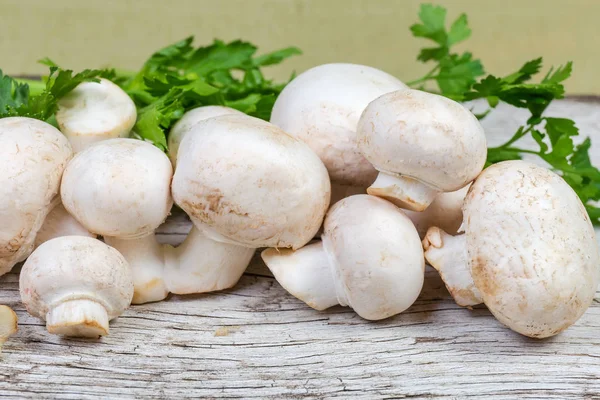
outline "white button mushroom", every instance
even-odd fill
[[[74,151],[78,152],[95,142],[111,138],[128,137],[136,121],[137,114],[134,102],[119,86],[106,79],[100,79],[100,82],[83,82],[59,101],[56,117],[59,128],[71,143]]]
[[[600,258],[593,227],[585,209],[577,195],[564,180],[550,170],[521,161],[505,161],[486,168],[473,183],[464,203],[464,234],[451,236],[436,228],[431,228],[424,239],[425,256],[429,263],[439,271],[449,290],[459,305],[468,306],[483,302],[500,322],[526,336],[542,338],[557,334],[577,321],[592,302],[600,279]]]
[[[2,348],[4,344],[8,339],[11,336],[17,332],[17,316],[13,310],[7,306],[3,305],[0,305],[0,355],[2,352]]]
[[[31,253],[39,230],[46,217],[59,190],[60,181],[63,171],[72,155],[72,151],[68,141],[58,130],[45,122],[28,118],[15,117],[0,119],[0,159],[2,172],[0,178],[0,275],[7,273],[18,262],[22,261]]]
[[[173,126],[169,133],[168,140],[168,154],[173,166],[176,166],[176,162],[179,146],[183,138],[190,130],[192,126],[201,121],[206,119],[223,115],[233,114],[244,115],[243,113],[232,108],[221,106],[203,106],[191,110],[185,113],[181,119]]]
[[[386,93],[407,88],[401,81],[382,71],[371,67],[352,64],[336,63],[317,66],[301,74],[288,84],[277,98],[272,111],[271,122],[290,134],[306,142],[321,159],[327,168],[332,182],[332,202],[351,194],[364,193],[366,188],[375,180],[377,172],[369,162],[358,152],[356,137],[356,128],[361,114],[369,102]]]
[[[249,248],[265,247],[300,248],[312,239],[319,228],[329,204],[330,196],[330,182],[324,165],[306,144],[292,137],[270,123],[249,116],[225,115],[198,122],[193,129],[198,131],[186,135],[181,143],[172,188],[173,197],[178,206],[187,212],[198,228],[208,237],[214,240]]]
[[[79,236],[64,236],[45,242],[32,253],[23,266],[20,277],[20,292],[23,303],[30,314],[46,321],[47,329],[49,333],[70,336],[96,337],[109,334],[109,321],[119,316],[130,305],[133,294],[133,285],[130,268],[121,254],[116,250],[96,239]]]
[[[134,303],[159,300],[164,299],[169,292],[163,281],[164,259],[162,249],[156,242],[154,231],[168,217],[173,203],[170,192],[170,184],[172,177],[172,165],[164,153],[149,143],[133,139],[110,139],[95,144],[77,154],[69,164],[63,175],[61,190],[62,201],[67,211],[77,219],[85,228],[94,233],[103,236],[106,243],[116,248],[125,256],[132,268],[135,288]]]
[[[332,206],[327,215],[321,242],[311,244],[296,251],[272,249],[263,250],[263,259],[279,283],[289,292],[316,310],[322,310],[337,304],[352,307],[361,317],[371,320],[383,319],[402,312],[414,303],[422,289],[424,278],[424,264],[423,251],[417,231],[412,223],[400,209],[386,201],[369,195],[356,195],[344,199]]]
[[[369,104],[361,116],[358,127],[358,146],[363,154],[379,172],[377,179],[368,189],[367,193],[388,199],[400,207],[415,211],[422,211],[428,207],[438,193],[458,190],[473,180],[481,171],[485,163],[487,150],[484,132],[476,117],[462,105],[444,97],[416,90],[402,90],[383,95]]]
[[[422,239],[430,227],[436,226],[448,233],[452,235],[456,234],[461,225],[463,217],[462,208],[464,200],[470,186],[470,184],[463,188],[453,192],[443,192],[438,194],[428,208],[420,212],[408,210],[404,211],[414,224]]]

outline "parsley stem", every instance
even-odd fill
[[[507,142],[500,146],[492,148],[489,148],[488,151],[499,150],[510,151],[512,150],[519,151],[521,150],[509,148],[511,147],[510,146],[527,134],[533,129],[533,125],[529,125],[525,130],[521,126],[517,131]]]
[[[424,76],[422,78],[411,81],[406,83],[407,86],[411,86],[411,87],[424,82],[435,79],[434,75],[440,67],[440,65],[438,64]]]
[[[541,157],[541,153],[538,151],[524,149],[507,147],[508,148],[502,148],[500,149],[507,152],[524,153],[537,155]],[[490,150],[494,150],[492,149],[487,149]]]

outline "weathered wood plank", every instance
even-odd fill
[[[483,306],[468,311],[455,305],[435,272],[428,269],[425,287],[419,299],[407,312],[384,321],[370,322],[361,319],[347,308],[335,307],[324,312],[314,311],[288,294],[277,283],[256,256],[251,266],[238,285],[231,290],[203,295],[171,296],[167,301],[133,307],[112,323],[110,335],[99,340],[65,339],[47,334],[43,323],[27,314],[20,302],[18,287],[18,268],[0,279],[0,303],[13,307],[19,316],[19,333],[5,345],[0,361],[0,398],[184,398],[406,398],[411,397],[512,399],[516,398],[563,399],[600,398],[600,291],[593,305],[578,323],[557,337],[542,341],[524,338],[500,325]],[[564,100],[554,115],[565,110],[581,124],[583,133],[597,137],[594,155],[600,165],[600,122],[598,105]],[[160,241],[178,244],[190,228],[185,215],[176,212],[161,229]],[[498,132],[510,134],[519,116],[505,110],[499,110],[506,117],[487,130],[494,141]]]

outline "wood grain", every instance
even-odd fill
[[[28,315],[21,304],[18,289],[18,268],[0,278],[0,303],[12,306],[19,316],[19,333],[7,342],[0,360],[0,398],[50,398],[73,399],[111,398],[313,398],[317,399],[340,398],[388,399],[399,398],[600,399],[600,291],[592,306],[577,324],[558,336],[542,341],[525,338],[505,328],[483,307],[468,310],[455,305],[435,272],[428,269],[425,286],[419,300],[405,313],[380,322],[364,321],[347,308],[335,307],[324,312],[314,311],[284,291],[256,256],[247,272],[234,289],[204,295],[170,296],[167,301],[133,307],[111,324],[110,335],[99,340],[67,339],[47,334],[43,322]],[[159,240],[174,244],[180,243],[190,226],[185,215],[176,212],[160,230]],[[582,129],[600,140],[600,131],[590,113],[600,114],[598,105],[566,101],[561,109],[575,110],[575,114],[584,116]],[[510,132],[513,115],[507,113],[497,130]],[[493,127],[487,131],[495,136]]]

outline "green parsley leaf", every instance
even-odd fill
[[[138,120],[134,128],[135,133],[140,137],[153,143],[163,150],[167,149],[166,137],[171,126],[188,110],[205,105],[226,105],[262,119],[268,120],[276,97],[286,84],[275,83],[265,78],[260,68],[280,63],[289,57],[302,53],[297,48],[291,47],[279,50],[263,55],[255,56],[257,49],[253,44],[238,40],[228,43],[218,40],[207,46],[193,47],[193,37],[189,37],[164,48],[153,54],[137,73],[121,73],[114,76],[113,81],[120,86],[132,97],[138,109]]]
[[[445,31],[445,27],[446,9],[440,6],[436,6],[429,4],[422,5],[419,13],[419,17],[423,24],[413,24],[410,28],[415,37],[421,37],[430,39],[439,44],[445,47],[447,40],[447,35]]]
[[[429,4],[422,4],[419,15],[421,23],[412,25],[410,29],[415,37],[425,38],[434,42],[439,46],[423,48],[417,57],[419,61],[425,62],[434,61],[439,62],[431,71],[422,78],[408,83],[410,85],[420,85],[428,81],[436,81],[442,93],[457,100],[461,100],[463,92],[468,91],[475,82],[477,77],[483,75],[484,71],[480,61],[473,58],[471,53],[467,52],[460,54],[450,52],[453,46],[465,40],[471,35],[471,30],[468,26],[467,15],[461,14],[453,23],[448,31],[445,26],[446,10],[442,7]]]
[[[572,71],[572,62],[568,62],[564,67],[558,67],[555,72],[552,67],[542,81],[542,83],[560,83],[567,79],[571,75]]]
[[[4,116],[8,116],[16,109],[25,104],[27,104],[29,96],[29,88],[27,84],[20,83],[9,76],[3,74],[2,70],[0,70],[0,119]]]
[[[37,95],[31,95],[29,84],[3,75],[0,70],[0,118],[18,116],[33,118],[49,122],[58,109],[58,101],[66,95],[82,82],[89,81],[97,81],[101,77],[111,78],[114,74],[111,70],[86,70],[74,75],[72,70],[62,70],[58,65],[47,58],[39,62],[50,67],[50,74],[46,79],[45,84],[35,81],[35,85],[43,84],[43,88]]]
[[[469,38],[471,34],[471,30],[468,26],[468,23],[466,14],[461,14],[457,20],[453,23],[448,34],[447,43],[448,47],[452,46],[465,40]]]
[[[422,48],[418,56],[419,61],[436,63],[433,69],[423,77],[408,84],[421,89],[426,82],[435,81],[442,95],[460,101],[486,99],[491,108],[479,114],[477,118],[483,118],[502,101],[516,107],[528,109],[530,113],[525,125],[519,127],[510,139],[500,146],[488,149],[487,165],[506,160],[520,159],[523,154],[532,154],[541,158],[570,185],[583,202],[593,223],[600,225],[600,209],[595,202],[600,200],[600,171],[591,164],[589,154],[591,142],[587,137],[580,145],[575,146],[573,140],[579,133],[574,121],[564,118],[545,117],[544,113],[553,100],[563,98],[565,92],[562,84],[572,73],[572,62],[567,63],[555,69],[551,68],[539,84],[531,81],[542,68],[542,57],[524,63],[516,72],[503,77],[488,75],[477,81],[477,78],[484,75],[484,69],[480,61],[467,52],[462,54],[452,53],[452,46],[467,39],[471,33],[466,16],[462,15],[453,23],[449,31],[445,29],[446,10],[441,6],[422,5],[419,15],[421,23],[410,26],[414,36],[432,40],[438,46]],[[515,146],[517,142],[529,134],[539,146],[537,150],[523,149]]]

